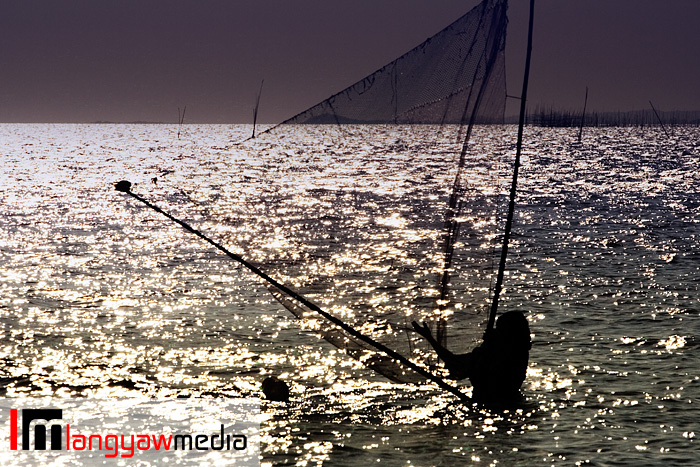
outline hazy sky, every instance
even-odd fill
[[[475,0],[0,0],[0,122],[177,121],[178,107],[187,106],[186,122],[250,123],[260,80],[265,79],[259,120],[276,123],[312,105],[364,77],[432,35],[479,3]],[[649,99],[661,110],[700,110],[700,0],[537,0],[534,49],[529,103],[574,109],[581,106],[588,85],[590,110],[627,110],[647,108]],[[519,94],[524,58],[528,0],[510,0],[507,63],[509,94]]]

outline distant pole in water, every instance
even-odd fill
[[[448,384],[444,380],[414,363],[402,355],[358,331],[334,316],[323,310],[317,305],[310,301],[300,294],[273,279],[253,264],[247,261],[241,256],[231,252],[221,245],[197,230],[131,191],[131,183],[125,179],[115,184],[115,189],[132,197],[152,209],[158,212],[216,248],[232,259],[240,263],[256,275],[313,311],[317,313],[352,336],[366,343],[419,374],[435,383],[442,389],[451,393],[464,402],[469,402],[469,398],[458,389]]]
[[[257,93],[256,104],[254,109],[253,122],[253,127],[252,134],[251,138],[255,138],[255,133],[257,118],[259,107],[262,90],[264,82],[264,78],[261,82],[260,88],[258,94]]]
[[[523,130],[526,112],[527,94],[531,59],[534,16],[534,6],[535,0],[530,0],[530,8],[526,59],[523,82],[521,97],[521,101],[516,148],[516,155],[514,163],[512,184],[510,192],[509,205],[504,234],[501,254],[494,292],[494,295],[487,325],[486,334],[493,329],[497,312],[499,298],[502,288],[507,257],[509,240],[510,239],[515,207],[515,201],[517,190],[517,179],[520,163],[523,135]]]
[[[578,136],[578,142],[580,143],[582,139],[582,133],[585,120],[585,116],[587,104],[588,94],[588,87],[586,87],[585,97],[584,101],[584,105],[582,114],[581,119]]]
[[[651,100],[649,102],[655,115],[661,126],[663,130],[667,137],[671,137],[670,136],[664,124],[656,110]]]
[[[179,107],[178,108],[178,129],[177,136],[178,140],[180,138],[181,130],[184,120],[186,108],[186,106],[182,109],[182,113]]]

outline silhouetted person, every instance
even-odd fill
[[[509,403],[516,402],[521,398],[520,389],[525,378],[531,345],[529,324],[521,312],[511,311],[500,316],[496,323],[496,327],[485,335],[483,343],[467,354],[454,354],[435,340],[427,326],[412,322],[414,329],[430,343],[443,361],[452,378],[459,379],[469,378],[473,387],[473,398],[479,402],[496,403]]]
[[[286,402],[289,400],[289,389],[286,383],[275,376],[271,376],[262,381],[262,390],[267,400]]]

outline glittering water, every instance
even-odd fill
[[[401,334],[390,327],[426,314],[431,307],[440,258],[441,214],[453,175],[454,159],[424,141],[440,141],[434,128],[418,127],[400,135],[391,127],[348,127],[342,136],[313,127],[231,146],[250,130],[243,126],[185,126],[179,139],[174,125],[0,125],[2,172],[0,179],[0,301],[1,389],[3,396],[127,397],[131,396],[259,397],[262,378],[275,373],[292,386],[290,404],[263,403],[263,462],[275,464],[361,465],[378,460],[395,465],[476,465],[677,464],[700,457],[696,440],[699,396],[698,345],[700,302],[700,128],[676,128],[670,139],[656,129],[620,128],[589,130],[579,145],[572,130],[527,129],[518,212],[502,309],[527,310],[534,338],[523,406],[503,411],[461,405],[430,385],[414,387],[389,383],[304,330],[247,271],[164,218],[114,191],[113,182],[129,178],[138,192],[305,293],[335,313],[377,335]],[[491,199],[501,199],[507,186],[494,184],[507,169],[503,158],[512,157],[512,128],[480,129],[478,137],[495,157],[478,157],[469,174],[479,206],[466,211],[473,228],[464,236],[464,269],[455,282],[461,306],[455,312],[453,345],[461,344],[475,321],[466,315],[487,303],[490,281],[483,262],[497,239],[495,219],[481,219]]]

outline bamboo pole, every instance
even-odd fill
[[[516,148],[516,155],[514,163],[513,174],[509,200],[509,205],[504,234],[501,254],[495,287],[494,288],[494,295],[485,334],[490,332],[494,327],[498,306],[499,299],[502,288],[507,256],[513,221],[515,206],[515,200],[517,192],[517,180],[520,164],[523,135],[523,130],[526,112],[527,95],[532,49],[532,41],[534,17],[534,8],[535,0],[530,0],[530,10],[526,59],[523,82],[521,97],[521,101]]]
[[[363,341],[388,356],[435,383],[442,389],[453,394],[463,402],[470,402],[469,398],[457,388],[447,383],[441,378],[417,365],[402,355],[358,331],[334,316],[323,310],[318,306],[295,291],[282,284],[269,276],[256,266],[246,260],[240,255],[231,252],[199,231],[136,194],[131,191],[131,183],[125,180],[116,183],[115,189],[128,195],[183,227],[184,229],[210,244],[233,260],[237,261],[263,280],[272,285],[329,321],[339,327],[352,336]]]

